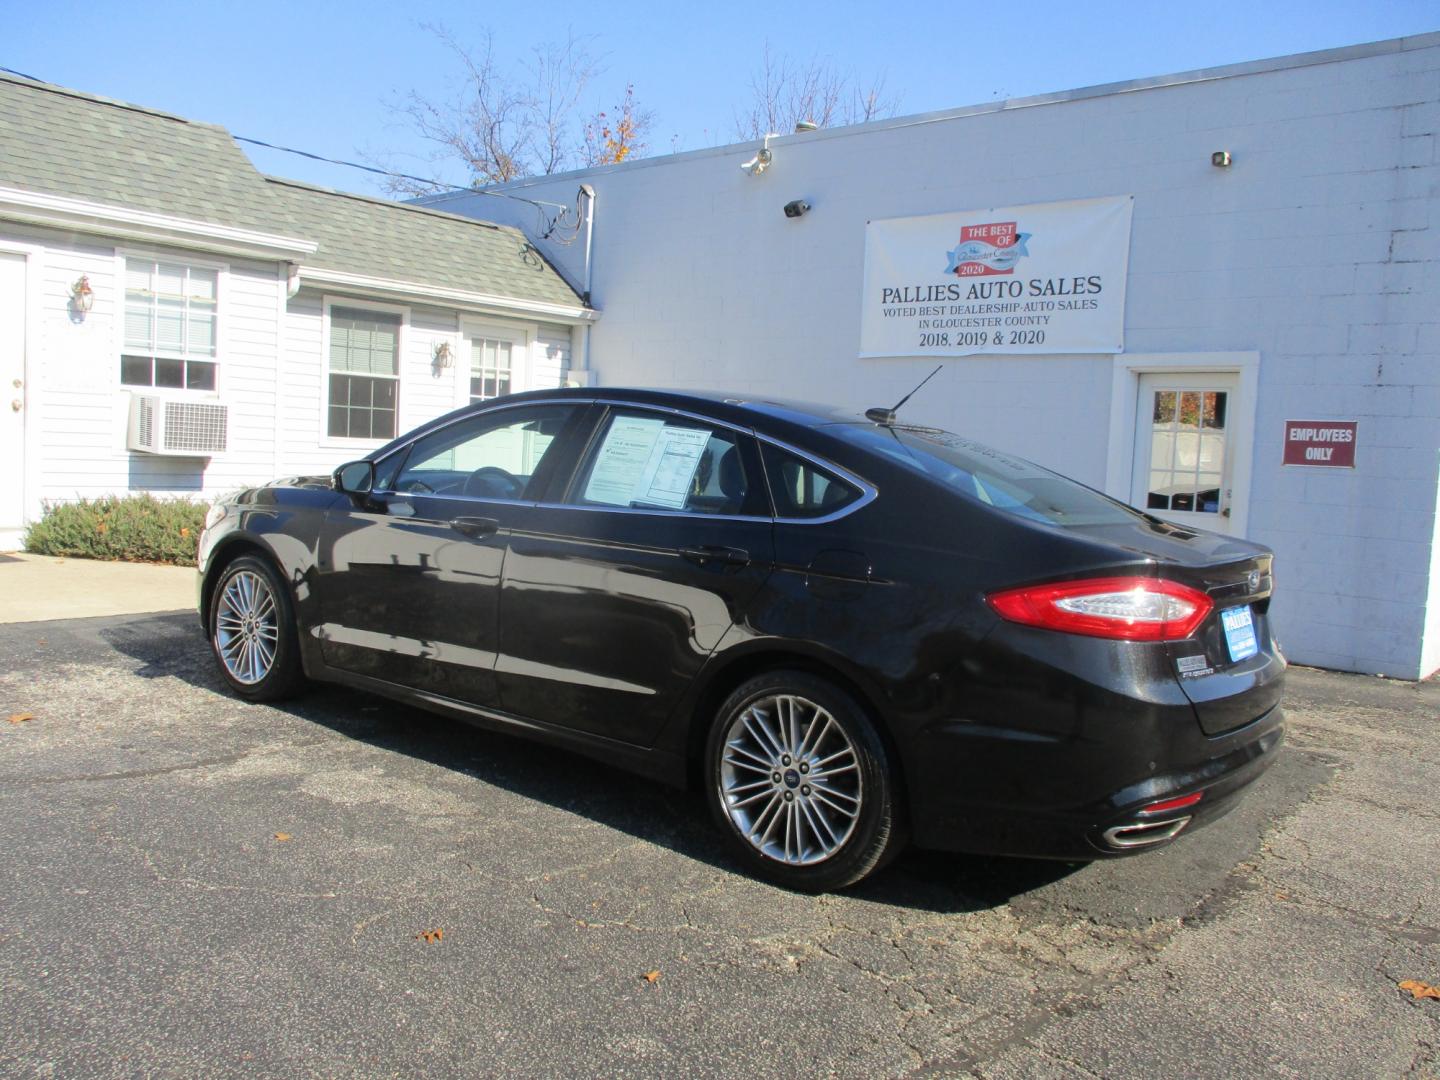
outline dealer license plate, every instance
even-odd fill
[[[1255,655],[1259,650],[1250,607],[1248,605],[1224,610],[1221,614],[1228,652],[1232,661],[1237,662]]]

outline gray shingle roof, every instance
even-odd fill
[[[308,240],[320,246],[302,265],[388,280],[571,307],[581,307],[581,299],[517,229],[405,204],[343,193],[260,174],[224,128],[0,73],[0,187],[10,187]]]
[[[0,185],[275,234],[293,234],[271,196],[262,177],[223,128],[59,87],[0,74]]]
[[[421,283],[445,288],[578,307],[581,299],[517,229],[416,206],[343,193],[278,178],[266,178],[273,194],[282,202],[295,234],[319,242],[319,250],[302,264],[390,280]]]

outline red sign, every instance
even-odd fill
[[[1326,467],[1354,468],[1358,425],[1355,421],[1286,420],[1283,464]]]

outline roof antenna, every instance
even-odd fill
[[[866,410],[865,415],[867,419],[879,425],[890,426],[895,424],[897,411],[936,374],[941,370],[944,364],[940,364],[915,387],[911,392],[906,395],[892,408],[875,407]]]

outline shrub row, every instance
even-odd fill
[[[30,526],[25,537],[25,551],[39,554],[97,559],[193,565],[196,559],[198,541],[208,506],[185,499],[159,499],[147,493],[122,497],[112,496],[45,505],[41,519]]]

